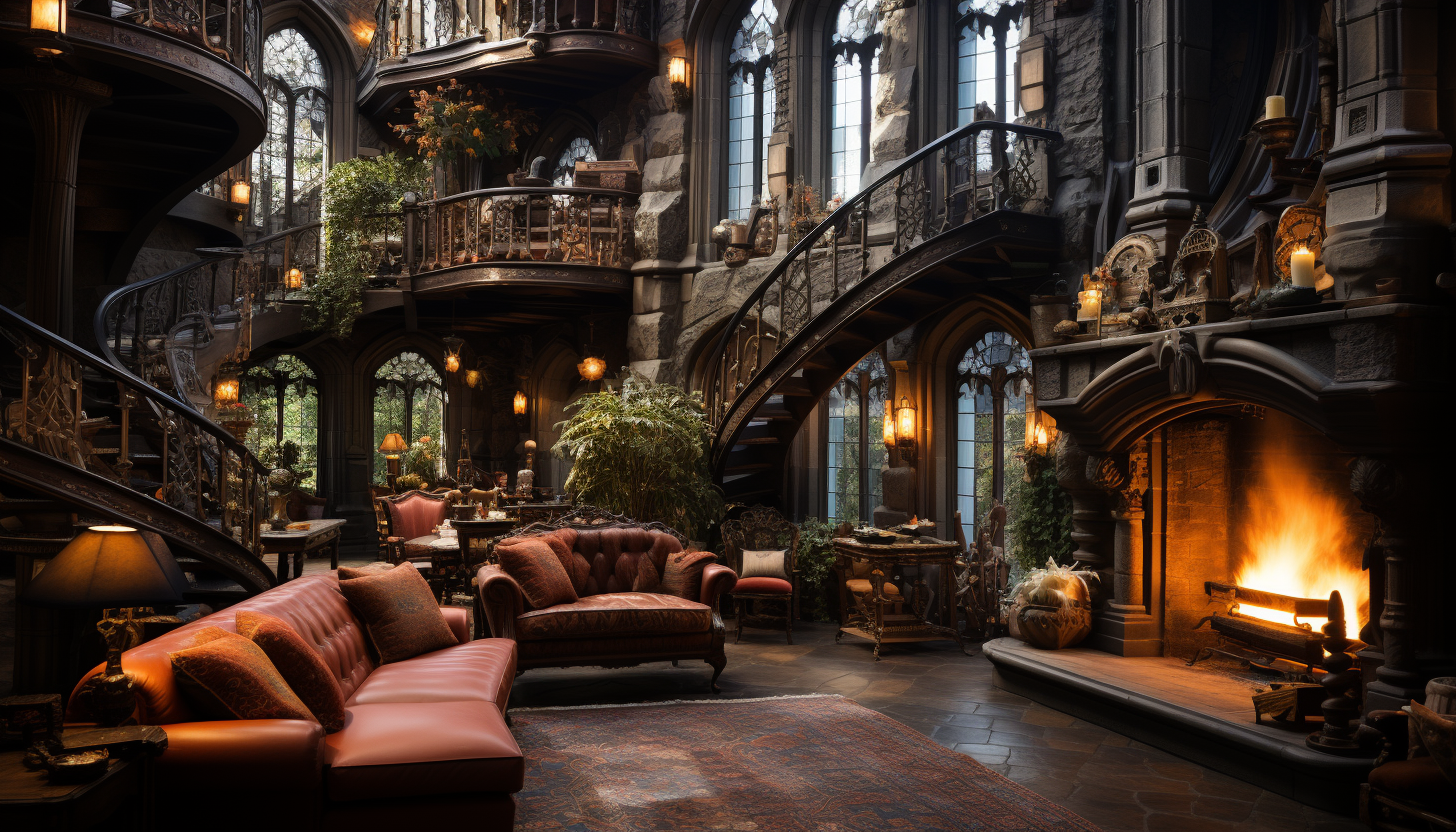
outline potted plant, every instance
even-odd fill
[[[806,620],[823,621],[838,621],[839,608],[838,578],[833,568],[837,556],[833,548],[834,525],[817,518],[809,518],[799,524],[799,546],[795,563],[799,579],[801,597],[800,604],[801,614]]]
[[[420,157],[444,166],[449,194],[464,192],[475,188],[481,159],[517,153],[517,139],[536,130],[534,114],[503,101],[497,102],[495,94],[474,85],[460,83],[452,78],[447,85],[437,85],[434,90],[422,89],[409,92],[414,106],[413,119],[409,123],[394,125],[394,129],[407,144],[412,144]]]
[[[425,435],[411,443],[401,457],[401,470],[403,475],[411,475],[420,482],[415,488],[426,489],[433,487],[439,476],[440,445],[429,436]]]
[[[657,384],[631,373],[622,382],[620,391],[607,390],[587,394],[566,407],[571,416],[556,426],[561,436],[552,451],[574,464],[563,487],[580,501],[642,521],[660,521],[700,541],[722,516],[723,496],[713,483],[708,470],[709,429],[700,397],[691,396],[671,384]]]
[[[288,497],[304,480],[312,476],[312,472],[301,466],[303,454],[299,445],[291,440],[264,446],[258,453],[260,461],[269,468],[268,483],[271,494],[271,514],[269,518],[270,527],[276,531],[284,530],[290,522],[286,510]]]

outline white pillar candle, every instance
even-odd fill
[[[1303,247],[1291,254],[1290,269],[1291,283],[1297,287],[1313,288],[1315,284],[1314,275],[1315,255]]]
[[[1101,291],[1096,287],[1078,292],[1078,299],[1079,303],[1076,320],[1080,322],[1097,321],[1101,315]]]
[[[1265,116],[1265,120],[1280,118],[1286,117],[1286,103],[1285,96],[1275,95],[1266,97]]]

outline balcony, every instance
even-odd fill
[[[454,0],[382,0],[376,11],[375,31],[359,97],[361,112],[369,118],[382,118],[396,107],[409,89],[451,78],[483,80],[506,90],[562,100],[573,100],[619,84],[639,71],[656,69],[659,59],[655,37],[657,24],[652,0],[530,0],[505,6],[504,12]]]

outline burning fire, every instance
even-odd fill
[[[1306,471],[1279,455],[1264,467],[1244,535],[1245,555],[1237,570],[1236,584],[1300,598],[1328,598],[1331,591],[1338,590],[1343,601],[1348,635],[1355,638],[1369,616],[1369,578],[1355,565],[1350,565],[1351,553],[1358,550],[1349,532],[1342,500],[1312,479]],[[1293,614],[1241,605],[1239,613],[1279,623],[1294,624]],[[1304,620],[1317,629],[1324,622]]]

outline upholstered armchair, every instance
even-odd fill
[[[411,491],[401,495],[380,498],[385,507],[388,526],[388,560],[395,564],[406,562],[418,563],[430,561],[434,550],[426,546],[410,545],[409,541],[432,533],[447,519],[448,501],[444,494],[433,494],[421,491]]]
[[[286,508],[286,513],[290,520],[297,522],[303,521],[323,519],[327,499],[295,489],[287,495]]]
[[[798,613],[799,590],[795,567],[799,530],[772,507],[755,506],[744,511],[737,519],[725,521],[721,526],[727,565],[740,576],[732,592],[736,632],[735,643],[739,640],[745,627],[785,631],[788,643],[792,644],[792,624]]]

